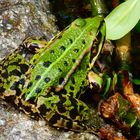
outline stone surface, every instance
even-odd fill
[[[0,3],[0,43],[1,49],[0,47],[1,57],[4,57],[8,52],[13,50],[13,49],[17,48],[20,43],[27,37],[31,36],[32,37],[36,37],[45,36],[46,39],[49,40],[57,33],[57,29],[55,25],[55,21],[54,16],[50,13],[49,8],[49,2],[46,0],[47,1],[41,0],[10,0],[4,1],[6,0],[1,0]]]

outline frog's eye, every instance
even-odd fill
[[[75,20],[74,24],[76,25],[74,26],[81,27],[82,27],[86,25],[86,21],[84,19],[78,18],[80,19]]]

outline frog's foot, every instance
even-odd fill
[[[90,114],[88,106],[86,104],[79,100],[70,96],[62,95],[55,95],[48,97],[44,97],[42,96],[38,97],[37,106],[38,111],[41,116],[52,126],[69,130],[76,131],[83,131],[87,130],[87,128],[84,124],[84,122],[88,121],[90,116]]]
[[[48,122],[49,125],[58,129],[62,129],[70,131],[79,132],[85,132],[94,134],[98,136],[99,136],[98,132],[96,131],[94,127],[89,127],[87,126],[83,123],[79,121],[74,121],[70,119],[68,119],[68,118],[56,113],[54,113]],[[46,118],[44,115],[44,119],[46,120]]]
[[[32,103],[25,100],[23,95],[21,93],[21,95],[16,97],[14,101],[14,103],[15,107],[22,111],[23,112],[30,117],[34,119],[39,120],[39,116],[40,117],[38,113],[38,110],[37,110],[35,105],[34,102]]]
[[[85,132],[92,133],[96,135],[98,135],[98,134],[95,129],[95,128],[90,127],[86,126],[83,122],[78,121],[74,121],[70,119],[68,119],[68,118],[57,113],[54,113],[48,122],[49,125],[57,128],[58,129],[63,129],[72,131],[77,132]]]
[[[50,126],[56,127],[57,128],[61,128],[66,130],[70,130],[80,132],[78,131],[83,131],[87,130],[86,126],[82,123],[78,121],[74,121],[70,119],[69,119],[66,117],[61,115],[56,112],[52,113],[46,113],[46,114],[48,118],[51,114],[51,117],[48,122]],[[46,119],[47,119],[45,115],[44,117]]]
[[[22,47],[27,49],[29,51],[34,54],[38,52],[39,49],[44,48],[47,44],[47,43],[46,39],[42,38],[43,37],[32,39],[34,38],[29,37],[27,38],[23,41],[21,45]]]

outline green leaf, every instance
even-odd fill
[[[114,71],[113,73],[112,86],[112,90],[115,91],[116,86],[118,78],[116,73]]]
[[[119,39],[125,35],[134,28],[134,27],[138,22],[140,18],[140,0],[127,0],[127,1],[121,4],[117,7],[105,18],[106,28],[106,35],[107,39],[114,40],[115,40]]]
[[[132,79],[132,82],[136,85],[140,85],[140,79]]]
[[[105,96],[109,90],[110,88],[111,82],[111,78],[107,75],[105,75],[106,79],[105,92],[104,90],[103,96]]]

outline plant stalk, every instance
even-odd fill
[[[129,66],[131,62],[131,58],[130,54],[131,48],[131,34],[129,31],[129,33],[125,35],[125,36],[120,39],[116,41],[116,54],[117,60],[120,64],[119,70],[128,70],[129,72]]]
[[[90,0],[91,7],[92,11],[92,16],[103,15],[107,15],[108,13],[108,11],[104,2],[104,0]]]

